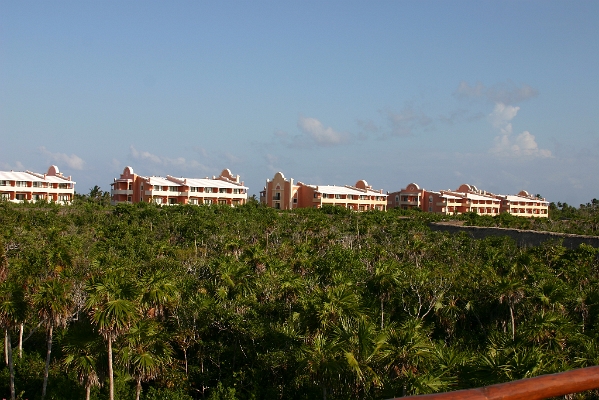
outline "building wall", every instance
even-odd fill
[[[457,234],[461,232],[465,232],[470,236],[476,239],[483,239],[490,236],[507,236],[513,239],[519,246],[537,246],[547,241],[552,241],[561,243],[564,247],[571,248],[577,248],[583,243],[599,249],[599,237],[551,232],[546,232],[493,227],[459,226],[454,224],[442,223],[429,223],[430,230],[448,232],[452,234]]]

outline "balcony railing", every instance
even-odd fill
[[[585,368],[531,378],[479,388],[437,394],[403,397],[396,400],[466,400],[540,400],[599,388],[599,366]]]

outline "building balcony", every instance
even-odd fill
[[[113,195],[133,195],[133,190],[132,190],[115,189],[111,191],[112,196]]]

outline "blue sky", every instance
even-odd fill
[[[53,163],[77,181],[76,191],[86,193],[96,184],[106,190],[128,164],[140,175],[212,176],[229,167],[256,195],[277,171],[304,183],[346,185],[364,179],[376,189],[395,191],[413,181],[430,190],[454,189],[464,182],[495,193],[514,194],[524,189],[552,200],[577,205],[599,197],[599,1],[347,1],[176,1],[172,2],[80,1],[0,1],[0,169],[44,171]]]

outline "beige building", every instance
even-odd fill
[[[282,172],[277,172],[272,180],[267,180],[264,188],[260,195],[260,201],[270,207],[287,210],[298,208],[320,208],[326,205],[338,206],[357,211],[379,210],[384,211],[387,205],[387,195],[381,190],[373,190],[365,180],[360,180],[353,186],[311,185],[300,182],[294,183],[293,178],[286,179]]]
[[[46,201],[53,202],[64,205],[71,203],[73,199],[75,182],[71,180],[70,176],[66,177],[60,172],[57,166],[51,165],[46,174],[37,173],[29,171],[22,172],[6,171],[0,171],[0,200],[15,202],[34,201]]]
[[[223,170],[218,177],[207,178],[178,178],[168,175],[164,177],[158,177],[154,176],[146,177],[135,174],[132,168],[128,166],[124,170],[120,177],[115,179],[111,186],[111,204],[126,203],[149,202],[168,205],[181,204],[209,205],[214,204],[220,204],[234,206],[245,204],[247,200],[247,189],[241,181],[239,175],[233,176],[228,169]]]

